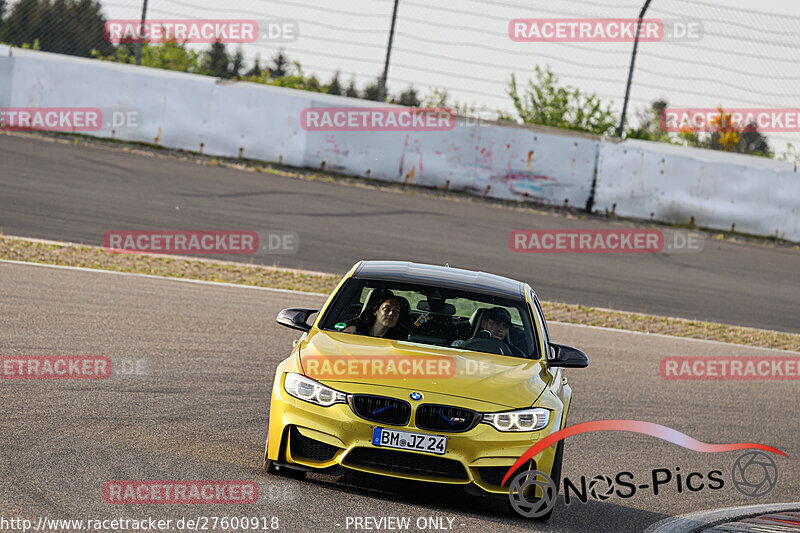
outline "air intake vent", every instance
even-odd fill
[[[331,460],[340,449],[340,448],[306,437],[300,433],[296,427],[292,427],[290,439],[292,457],[309,459],[309,460],[322,462]]]
[[[353,449],[346,457],[344,461],[345,466],[349,465],[366,467],[389,472],[433,478],[464,480],[468,478],[466,471],[461,463],[454,460],[422,454],[374,448],[359,447]]]

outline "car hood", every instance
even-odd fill
[[[438,346],[427,346],[409,342],[383,339],[343,333],[312,330],[301,343],[299,353],[304,374],[345,393],[363,392],[364,384],[440,394],[486,402],[509,408],[522,408],[531,406],[545,389],[550,375],[539,361]]]

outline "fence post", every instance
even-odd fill
[[[641,10],[638,18],[634,43],[630,66],[622,112],[620,122],[617,133],[618,138],[622,138],[625,124],[627,107],[629,100],[630,90],[638,46],[642,20],[652,0],[646,0],[644,5]]]
[[[399,0],[394,0],[394,4],[391,24],[385,62],[383,74],[380,81],[379,96],[379,101],[384,103],[386,95],[386,84],[390,60],[390,56],[392,45],[396,18]]]
[[[146,15],[147,7],[148,0],[143,0],[143,4],[141,20],[139,35],[140,41],[144,38],[144,27],[146,19]],[[135,61],[136,65],[141,65],[141,59],[143,43],[142,42],[138,42],[136,48],[136,52]]]

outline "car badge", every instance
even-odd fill
[[[423,395],[421,393],[417,392],[412,392],[409,396],[411,400],[417,401],[421,400],[423,397]]]

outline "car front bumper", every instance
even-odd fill
[[[317,470],[337,471],[339,466],[351,470],[403,479],[477,487],[486,493],[508,494],[508,484],[501,488],[500,483],[510,467],[537,441],[560,429],[562,411],[553,409],[548,426],[536,432],[502,432],[483,422],[464,432],[429,431],[415,427],[415,405],[408,425],[399,426],[370,421],[358,416],[347,403],[324,407],[291,397],[283,388],[284,374],[276,377],[271,400],[267,458],[285,465]],[[446,453],[442,455],[376,446],[372,444],[373,432],[376,427],[447,437]],[[425,402],[466,408],[481,412],[503,410],[494,405],[492,409],[486,409],[488,403],[425,392]],[[523,469],[534,469],[551,474],[556,448],[554,444],[536,455]],[[408,389],[364,385],[360,393],[402,399],[408,398]]]

